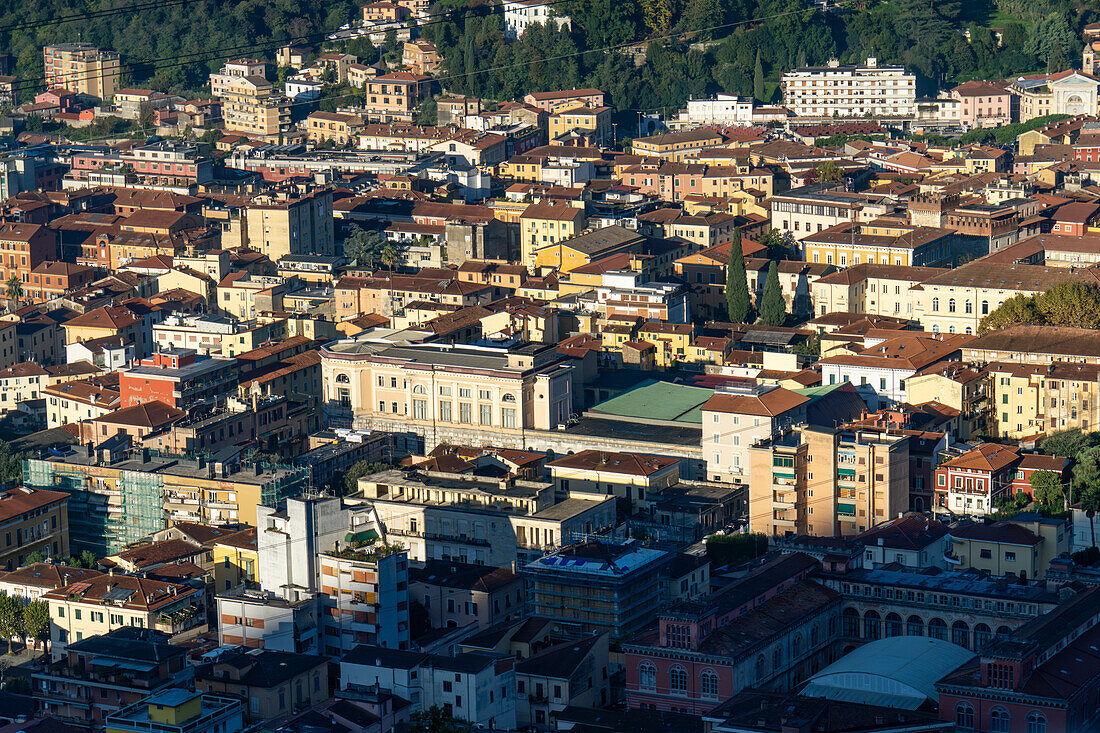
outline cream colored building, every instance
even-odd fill
[[[920,267],[874,264],[864,262],[810,281],[811,296],[815,313],[819,315],[842,312],[910,318],[913,312],[913,294],[910,290],[925,279],[949,272],[941,268]]]
[[[799,117],[912,117],[916,113],[915,75],[907,73],[902,66],[879,66],[876,58],[868,58],[866,64],[841,66],[835,58],[825,66],[797,68],[783,74],[781,84],[784,106]]]
[[[429,344],[403,346],[371,341],[341,341],[321,348],[324,404],[330,418],[368,429],[418,433],[428,450],[440,442],[521,444],[523,432],[530,429],[548,430],[567,423],[573,412],[572,369],[558,353],[554,345],[529,345],[513,349]]]
[[[104,100],[110,99],[115,94],[120,76],[120,58],[118,53],[99,49],[89,43],[69,43],[43,47],[45,74],[45,89],[60,87],[77,94],[89,95]]]
[[[329,141],[342,146],[354,142],[359,133],[365,125],[363,120],[359,115],[318,111],[310,114],[307,118],[307,131],[310,142],[319,145]]]
[[[1030,295],[1045,291],[1055,284],[1064,280],[1085,277],[1065,268],[995,262],[979,259],[925,280],[912,291],[913,317],[926,331],[954,334],[978,334],[981,319],[1017,295]]]
[[[288,255],[331,255],[335,252],[332,189],[327,187],[301,187],[288,185],[256,195],[242,203],[217,201],[208,205],[203,212],[206,218],[220,223],[222,230],[222,247],[229,249],[243,247],[261,252],[274,263]]]
[[[831,264],[840,267],[845,267],[868,263],[906,267],[942,266],[953,262],[955,239],[955,230],[909,225],[883,220],[877,220],[864,223],[842,223],[802,237],[801,241],[806,262]]]
[[[907,437],[851,429],[809,428],[804,426],[762,441],[749,449],[749,530],[779,537],[788,532],[822,537],[851,536],[896,516],[909,509],[909,453]]]
[[[273,84],[264,77],[264,63],[249,58],[227,63],[219,73],[210,75],[212,94],[222,101],[222,113],[226,131],[240,133],[261,139],[266,142],[281,143],[293,127],[290,112],[290,100],[276,93]]]
[[[703,456],[707,463],[707,475],[710,480],[728,482],[746,482],[749,477],[749,449],[758,442],[778,435],[784,430],[804,422],[809,398],[782,387],[734,387],[718,391],[702,405],[702,429],[701,444]]]
[[[407,548],[409,561],[424,562],[431,559],[448,560],[513,569],[550,551],[572,543],[574,534],[590,534],[615,524],[615,498],[571,491],[562,501],[556,501],[554,488],[550,483],[518,479],[506,481],[486,477],[419,471],[413,474],[392,470],[365,476],[359,480],[360,491],[346,500],[369,502],[388,541],[399,542]]]

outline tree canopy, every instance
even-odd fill
[[[748,320],[751,310],[743,252],[741,241],[741,231],[739,227],[735,228],[726,269],[727,277],[725,291],[725,296],[727,304],[727,317],[731,323],[743,323]]]
[[[1025,324],[1045,326],[1067,326],[1100,329],[1100,289],[1090,283],[1067,279],[1056,284],[1046,291],[1029,296],[1017,295],[983,318],[978,329],[983,333],[1017,324]]]
[[[760,308],[760,319],[763,324],[769,326],[782,326],[786,322],[787,316],[786,304],[783,296],[778,274],[778,262],[772,261],[769,267],[768,274],[761,297]]]

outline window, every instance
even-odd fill
[[[489,426],[492,425],[492,405],[479,405],[479,421],[481,425]]]
[[[450,422],[452,419],[452,403],[448,401],[439,403],[439,419],[443,422]]]
[[[719,679],[717,674],[710,670],[705,670],[701,676],[701,693],[703,697],[714,698],[718,698],[718,689]]]
[[[932,301],[932,311],[938,311],[939,309],[940,303],[939,298],[933,298]]]
[[[686,693],[687,689],[687,672],[683,667],[675,666],[669,670],[669,683],[671,692],[677,692]]]
[[[413,400],[414,414],[414,419],[421,420],[425,420],[428,418],[427,413],[427,401],[417,399]]]
[[[1031,711],[1026,718],[1027,724],[1026,733],[1046,733],[1047,729],[1047,723],[1045,715],[1036,711]]]
[[[948,313],[956,313],[956,303],[955,299],[951,298],[948,302]]]
[[[963,702],[956,705],[955,712],[955,723],[957,731],[962,732],[974,731],[975,717],[973,707],[967,703]]]
[[[1016,552],[1006,551],[1005,554],[1005,562],[1015,562],[1016,558]]]
[[[507,428],[516,428],[516,410],[513,408],[503,408],[501,412],[502,420],[502,427]]]
[[[459,422],[468,424],[472,423],[472,405],[469,403],[459,403]]]
[[[650,664],[644,663],[639,666],[639,687],[643,689],[655,689],[656,685],[656,668]]]
[[[991,713],[990,722],[990,729],[991,733],[1009,733],[1010,729],[1010,715],[1004,708],[994,708]]]

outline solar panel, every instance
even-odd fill
[[[130,598],[133,594],[135,590],[121,587],[115,587],[103,595],[103,600],[124,601]]]

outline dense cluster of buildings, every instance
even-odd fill
[[[425,0],[380,0],[318,50],[286,45],[273,59],[233,58],[209,78],[209,100],[122,87],[119,55],[81,42],[43,49],[47,91],[26,102],[14,78],[0,77],[16,119],[49,119],[54,134],[20,132],[0,159],[0,427],[8,440],[0,461],[0,589],[24,624],[0,620],[28,649],[6,666],[4,701],[27,708],[19,730],[192,733],[450,730],[450,718],[493,731],[841,733],[1086,733],[1100,728],[1100,577],[1090,480],[1096,453],[1049,436],[1100,431],[1100,339],[1087,322],[1049,326],[989,317],[1050,292],[1100,293],[1100,112],[1090,44],[1084,70],[965,83],[933,99],[917,98],[914,74],[876,62],[791,69],[781,80],[782,107],[728,94],[690,101],[674,119],[645,118],[633,138],[611,96],[593,88],[535,91],[516,101],[447,94],[437,47],[416,35]],[[907,140],[902,131],[992,127],[1052,114],[1063,115],[1003,146]],[[158,138],[76,143],[55,132],[110,114],[157,128]],[[500,10],[506,35],[516,39],[537,24],[571,28],[571,18],[535,0],[508,0]],[[368,65],[340,50],[346,38],[401,44],[391,67]],[[316,104],[335,88],[357,90],[335,109]],[[734,321],[743,263],[748,316]]]

